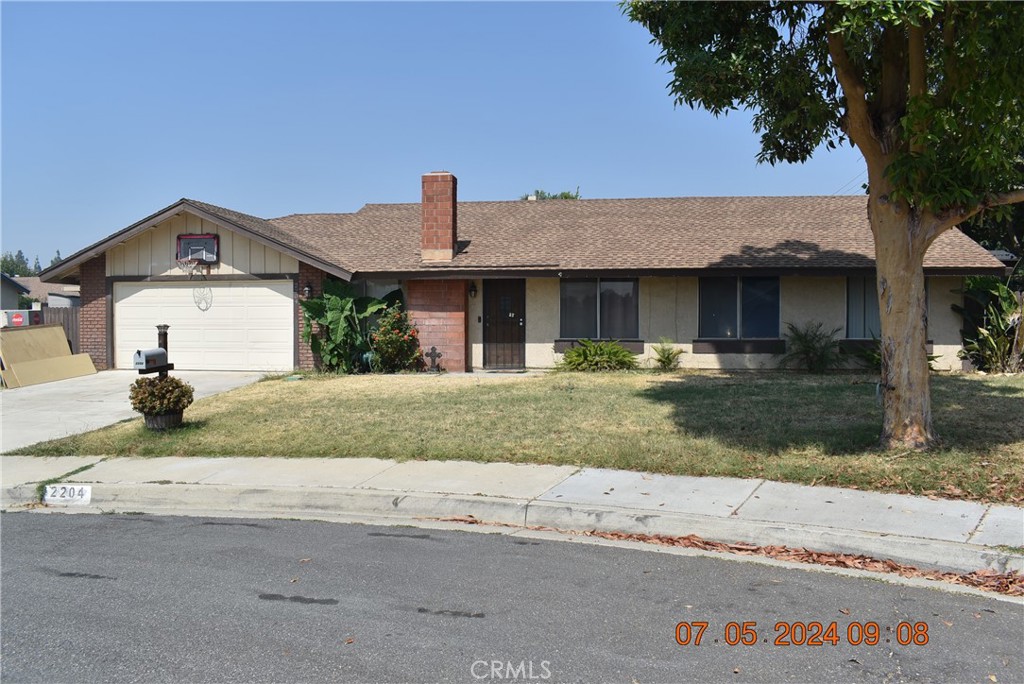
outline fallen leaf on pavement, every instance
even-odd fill
[[[814,563],[831,567],[850,568],[895,574],[910,578],[920,578],[962,585],[1013,596],[1024,596],[1024,573],[1017,571],[1002,573],[987,569],[967,573],[945,572],[937,570],[925,570],[888,559],[881,559],[860,555],[813,551],[802,547],[792,548],[780,545],[758,546],[747,543],[730,543],[707,540],[697,535],[674,536],[588,530],[569,530],[537,525],[525,526],[516,524],[481,521],[470,515],[428,519],[441,521],[555,532],[614,540],[647,543],[663,546],[691,548],[700,550],[743,555],[755,555],[802,563]],[[975,613],[975,619],[981,619],[981,613]]]

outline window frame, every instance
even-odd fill
[[[599,277],[583,277],[579,278],[559,278],[559,340],[641,340],[639,322],[640,288],[640,278],[616,277],[603,278]],[[633,284],[635,305],[633,309],[633,324],[636,330],[636,337],[610,337],[603,334],[601,308],[601,286],[603,282],[627,282]],[[562,313],[564,309],[563,290],[563,283],[582,283],[580,282],[593,283],[595,291],[595,315],[596,331],[594,336],[575,337],[564,335]]]
[[[881,338],[880,305],[877,292],[877,276],[871,275],[858,276],[854,275],[845,277],[845,291],[844,304],[846,308],[845,314],[844,339],[855,341],[869,341]],[[854,337],[850,336],[850,286],[853,279],[862,281],[861,293],[862,299],[866,301],[867,283],[874,284],[872,289],[875,299],[876,307],[878,311],[878,335]],[[924,276],[926,323],[930,317],[930,276]],[[869,327],[862,320],[862,328],[866,333]],[[862,300],[861,305],[862,319],[863,313],[866,309]]]
[[[781,276],[746,276],[746,278],[757,279],[775,279],[777,294],[777,306],[776,335],[772,337],[752,337],[744,335],[743,314],[743,286],[744,276],[698,276],[698,305],[697,309],[698,333],[697,339],[711,341],[751,341],[780,340],[782,328],[782,299]],[[735,299],[735,327],[738,334],[734,337],[717,337],[705,335],[703,327],[703,312],[704,306],[702,288],[703,283],[709,279],[730,280],[734,281]]]

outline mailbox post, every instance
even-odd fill
[[[175,365],[168,363],[167,342],[167,331],[170,325],[162,324],[156,326],[158,330],[158,343],[159,347],[155,349],[137,350],[133,357],[133,367],[141,374],[159,373],[159,378],[166,378],[169,370],[173,370]]]
[[[168,351],[168,334],[169,324],[161,324],[156,326],[158,331],[158,347],[159,347],[166,352]]]

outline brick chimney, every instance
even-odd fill
[[[421,236],[421,257],[423,261],[451,261],[456,251],[457,239],[457,178],[449,172],[440,171],[426,174],[422,176],[422,213]]]

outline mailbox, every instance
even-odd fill
[[[137,350],[133,357],[133,369],[146,370],[154,368],[161,368],[168,365],[167,360],[167,353],[164,349],[159,348],[144,350]]]

